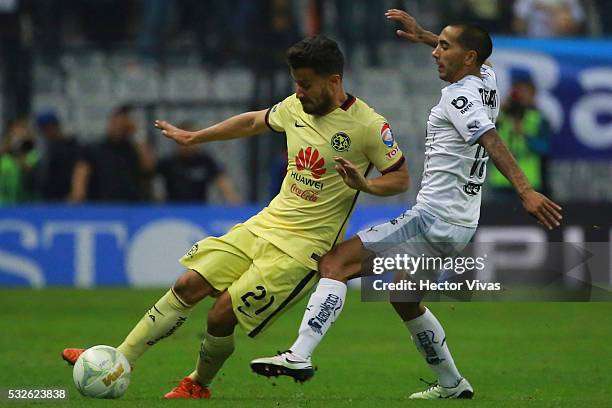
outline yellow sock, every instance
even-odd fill
[[[194,380],[205,386],[209,385],[226,360],[234,352],[234,339],[233,334],[225,337],[216,337],[206,333],[203,343],[202,341],[196,369],[190,376]]]
[[[192,310],[193,306],[188,305],[184,302],[170,289],[140,320],[117,349],[123,353],[131,364],[146,351],[160,340],[171,335],[186,321]]]

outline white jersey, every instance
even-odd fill
[[[476,143],[484,133],[494,128],[499,111],[499,99],[495,73],[491,67],[483,65],[481,69],[481,77],[470,75],[442,89],[442,95],[439,104],[432,109],[428,118],[424,167],[421,189],[418,194],[416,208],[422,208],[449,223],[473,228],[478,224],[481,200],[481,188],[485,178],[488,156],[483,147]]]

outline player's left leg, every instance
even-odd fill
[[[449,349],[444,329],[432,312],[420,303],[424,293],[409,291],[405,293],[391,293],[391,303],[411,334],[412,339],[418,350],[438,379],[437,383],[432,385],[425,391],[412,394],[409,398],[427,399],[450,398],[472,398],[473,390],[470,384],[459,373]],[[400,247],[404,253],[414,256],[423,256],[442,259],[457,256],[470,240],[475,232],[475,228],[463,227],[448,223],[424,211],[415,209],[417,222],[412,229],[418,234],[406,233],[414,236],[403,239],[405,244]],[[426,280],[431,277],[430,272],[426,270],[411,271],[411,278],[418,280]],[[396,279],[401,278],[399,273]]]
[[[392,305],[406,326],[417,349],[424,358],[432,371],[437,375],[438,382],[432,385],[424,391],[412,394],[409,398],[416,399],[461,398],[472,398],[473,390],[470,384],[460,374],[454,362],[446,341],[446,335],[442,326],[432,312],[420,303],[412,302],[392,302]]]
[[[193,379],[205,386],[209,385],[226,360],[234,352],[234,330],[238,322],[233,310],[232,301],[229,292],[225,291],[217,300],[209,312],[207,320],[207,330],[203,341],[202,341],[196,369],[190,376]]]

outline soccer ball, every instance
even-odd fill
[[[83,352],[74,365],[73,374],[74,383],[81,394],[88,397],[113,399],[121,397],[126,391],[130,382],[131,372],[130,364],[124,355],[116,349],[112,347],[104,345],[98,345],[88,349]]]

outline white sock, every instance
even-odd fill
[[[462,378],[455,365],[452,357],[446,343],[446,338],[444,330],[439,322],[430,310],[426,308],[426,312],[422,315],[405,323],[411,334],[414,342],[418,350],[438,377],[438,383],[444,387],[454,387]]]
[[[347,287],[344,283],[336,280],[325,278],[321,278],[315,291],[310,297],[309,302],[299,329],[299,335],[297,339],[290,349],[296,355],[303,358],[309,358],[331,325],[338,317],[342,309],[345,302]]]

